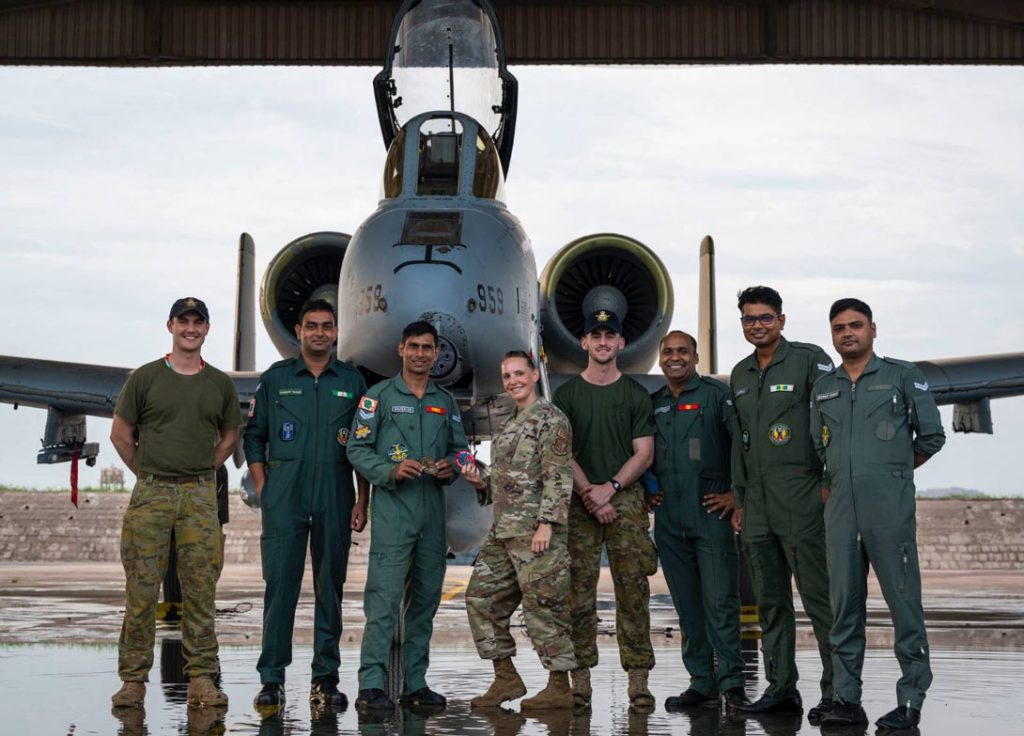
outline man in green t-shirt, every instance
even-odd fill
[[[579,707],[589,705],[591,697],[590,668],[598,663],[596,598],[602,543],[606,546],[615,587],[617,636],[621,665],[628,673],[630,703],[639,708],[652,708],[655,702],[647,686],[648,671],[655,665],[650,639],[649,592],[648,577],[657,570],[656,551],[648,533],[649,523],[643,488],[638,481],[652,462],[655,430],[650,397],[640,384],[617,370],[617,354],[625,345],[616,313],[604,309],[587,316],[581,345],[588,355],[588,365],[581,375],[569,380],[555,392],[552,402],[568,416],[573,428],[573,495],[569,511],[573,640],[578,668],[572,672],[574,699]]]
[[[137,480],[122,526],[121,556],[126,578],[126,609],[119,642],[119,673],[123,686],[111,699],[115,708],[142,707],[154,649],[156,609],[160,587],[166,570],[172,532],[176,542],[183,601],[182,639],[189,679],[187,698],[190,705],[226,706],[228,698],[212,681],[219,671],[218,648],[214,626],[216,584],[223,564],[223,541],[216,498],[215,471],[233,453],[242,421],[237,394],[230,377],[203,361],[200,352],[209,330],[209,313],[203,301],[190,297],[177,300],[171,307],[167,328],[172,337],[172,351],[165,356],[134,370],[119,394],[113,419],[111,442]]]

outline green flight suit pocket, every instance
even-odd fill
[[[294,410],[287,402],[277,399],[274,404],[276,410],[271,413],[268,429],[270,452],[270,456],[275,460],[296,460],[302,457],[302,451],[305,444],[308,427],[297,406]]]
[[[912,459],[912,446],[909,442],[910,434],[907,430],[907,416],[906,407],[897,391],[885,391],[879,396],[869,394],[870,405],[866,413],[866,426],[876,440],[873,444],[875,462],[882,464],[905,464]]]

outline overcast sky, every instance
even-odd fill
[[[771,284],[784,295],[788,338],[829,345],[826,309],[836,297],[857,295],[875,308],[879,352],[908,360],[1024,350],[1024,322],[1017,296],[1024,278],[1024,102],[1020,68],[747,66],[668,68],[520,68],[519,120],[508,188],[509,204],[532,238],[539,269],[558,247],[583,234],[612,230],[635,236],[658,252],[673,275],[676,297],[675,327],[695,329],[698,248],[705,233],[716,238],[721,371],[749,352],[736,320],[735,291],[753,283]],[[295,237],[317,230],[352,232],[376,207],[384,154],[369,84],[376,69],[310,68],[101,69],[0,67],[0,354],[136,367],[165,353],[171,344],[164,325],[171,301],[188,293],[208,300],[213,324],[204,354],[215,365],[229,365],[237,238],[244,229],[256,238],[258,276],[276,252]],[[993,402],[995,436],[951,436],[949,408],[942,410],[950,442],[918,475],[918,488],[961,486],[993,493],[1024,495],[1024,481],[1013,458],[1024,435],[1024,398]],[[44,487],[66,485],[68,467],[35,465],[46,412],[0,405],[0,483]],[[90,419],[90,439],[102,441],[97,469],[82,468],[82,484],[98,484],[98,469],[119,461],[108,440],[109,421]],[[256,360],[263,367],[278,357],[261,327]]]

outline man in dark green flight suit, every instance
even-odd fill
[[[685,332],[671,331],[661,341],[659,363],[668,384],[652,395],[656,429],[653,471],[661,487],[661,499],[655,514],[655,536],[662,565],[685,638],[683,662],[692,679],[686,691],[665,701],[668,711],[717,702],[720,693],[730,710],[746,703],[741,645],[738,548],[730,517],[734,506],[730,475],[731,434],[734,426],[733,405],[729,388],[716,380],[697,375],[698,356],[695,338]]]
[[[732,471],[737,508],[733,515],[733,526],[741,532],[759,612],[766,679],[770,684],[760,699],[737,710],[747,714],[802,712],[802,702],[796,686],[798,675],[795,659],[795,619],[792,591],[794,577],[817,642],[823,670],[820,682],[821,701],[808,712],[808,720],[815,725],[832,704],[832,676],[828,634],[831,621],[824,537],[823,504],[826,492],[821,485],[822,468],[808,429],[808,409],[813,382],[833,368],[830,358],[816,345],[787,341],[781,334],[785,324],[781,296],[771,287],[754,286],[740,293],[738,303],[745,338],[756,348],[752,354],[733,367],[731,385],[740,434],[732,449]]]
[[[426,685],[433,617],[439,605],[446,567],[445,485],[454,479],[454,455],[468,446],[455,397],[428,379],[437,356],[437,332],[431,324],[420,320],[405,327],[398,350],[403,362],[401,374],[373,386],[361,400],[346,452],[354,467],[373,484],[371,541],[364,606],[366,620],[361,651],[357,708],[362,712],[382,711],[395,707],[385,692],[389,653],[402,609],[404,581],[410,580],[403,646],[404,686],[402,703],[444,709],[447,700]]]
[[[875,722],[881,729],[909,729],[918,726],[923,699],[932,679],[923,611],[916,539],[914,470],[942,448],[945,438],[939,412],[922,372],[911,363],[877,356],[872,350],[876,331],[870,307],[860,300],[847,298],[833,303],[829,316],[833,342],[843,364],[817,382],[812,395],[811,429],[831,490],[825,512],[829,567],[834,618],[831,635],[835,676],[835,704],[822,725],[855,725],[869,722],[860,703],[865,642],[866,579],[869,564],[875,573],[894,622],[895,653],[903,673],[897,684],[897,707]]]
[[[361,530],[365,524],[369,485],[360,478],[359,503],[355,503],[352,468],[344,452],[357,403],[367,387],[358,369],[333,357],[338,331],[334,306],[323,300],[308,300],[303,306],[295,330],[300,343],[300,356],[277,362],[264,372],[249,409],[249,420],[243,437],[247,463],[260,499],[262,519],[261,552],[265,588],[262,650],[257,666],[263,688],[254,700],[257,707],[279,707],[284,699],[285,670],[292,658],[292,631],[305,563],[307,541],[311,549],[315,598],[311,704],[346,708],[348,699],[337,688],[340,661],[341,601],[347,566],[351,529]]]

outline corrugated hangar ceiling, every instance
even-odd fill
[[[505,38],[510,64],[701,64],[722,63],[1021,64],[1024,60],[1024,2],[1013,0],[548,0],[493,0]],[[176,66],[201,65],[379,65],[398,2],[337,0],[0,0],[0,65]]]

